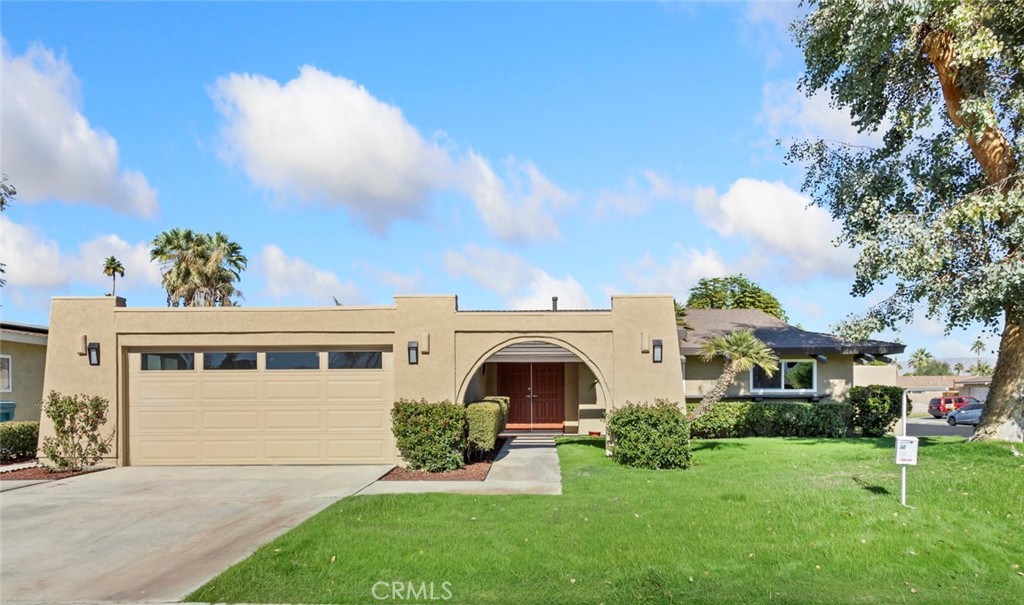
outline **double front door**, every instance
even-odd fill
[[[563,363],[503,363],[499,365],[498,385],[500,394],[510,397],[510,407],[507,427],[511,429],[562,429],[564,421],[565,393],[565,372]]]

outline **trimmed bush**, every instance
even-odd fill
[[[501,406],[496,402],[480,402],[466,405],[466,417],[468,432],[468,457],[477,452],[488,452],[494,450],[498,434],[503,428]]]
[[[499,431],[499,433],[505,430],[507,424],[510,406],[510,398],[507,396],[487,396],[483,398],[483,402],[494,402],[499,405],[501,412],[501,425]]]
[[[25,421],[21,422],[10,422],[0,423],[0,463],[8,463],[29,460],[36,458],[39,429],[39,423],[34,421]]]
[[[69,397],[52,390],[43,404],[43,413],[53,422],[54,436],[45,437],[42,441],[40,449],[56,470],[80,471],[85,467],[97,464],[110,450],[114,435],[114,431],[105,437],[101,436],[100,430],[106,423],[106,415],[110,403],[105,398],[80,394]]]
[[[901,416],[900,406],[903,398],[903,391],[900,387],[879,385],[871,385],[863,387],[852,387],[849,393],[848,400],[853,407],[853,423],[856,428],[860,429],[861,435],[867,437],[879,437],[884,436]],[[910,404],[908,400],[908,413]]]
[[[412,469],[439,472],[455,470],[463,467],[467,443],[466,426],[466,408],[449,402],[437,403],[419,402],[403,400],[395,403],[392,412],[392,428],[400,453]]]
[[[630,403],[611,412],[607,418],[607,430],[612,439],[611,452],[614,459],[622,464],[639,468],[658,469],[689,468],[691,461],[689,423],[677,404],[665,401],[658,401],[654,405]]]
[[[853,407],[846,403],[772,402],[718,402],[705,414],[692,423],[690,429],[692,437],[705,439],[749,437],[814,437],[837,438],[846,436],[851,428]]]

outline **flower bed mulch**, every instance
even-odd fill
[[[486,479],[493,462],[507,440],[506,438],[498,438],[493,451],[484,454],[483,460],[468,463],[464,468],[453,471],[433,473],[419,470],[412,470],[399,467],[394,468],[380,478],[381,481],[482,481]]]
[[[110,467],[89,468],[74,472],[70,471],[66,471],[56,472],[46,467],[40,466],[36,466],[10,471],[0,472],[0,480],[58,480],[105,470]]]

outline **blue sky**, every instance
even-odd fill
[[[819,331],[874,301],[849,297],[855,252],[833,248],[836,225],[799,193],[800,170],[783,165],[775,140],[814,135],[865,143],[878,135],[857,133],[822,97],[806,99],[794,88],[803,63],[784,28],[799,9],[792,3],[439,3],[8,3],[3,4],[3,169],[20,193],[3,218],[2,253],[9,283],[2,290],[4,319],[45,325],[51,295],[102,295],[110,290],[101,259],[117,255],[127,269],[117,288],[132,307],[164,305],[158,267],[148,261],[148,241],[173,226],[226,233],[243,246],[250,263],[240,284],[246,306],[361,304],[389,304],[395,293],[456,293],[462,308],[539,308],[557,294],[562,308],[607,307],[614,293],[658,292],[684,297],[698,278],[744,272],[780,297],[793,322]],[[944,335],[940,324],[923,316],[898,334],[912,348],[925,346],[939,357],[974,357],[968,350],[981,328]]]

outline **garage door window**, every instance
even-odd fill
[[[329,352],[328,369],[382,369],[382,353],[379,351],[344,351],[342,352]]]
[[[203,356],[203,366],[204,370],[256,370],[256,352],[206,352]]]
[[[143,371],[169,371],[190,370],[194,370],[194,353],[144,353],[141,355]]]
[[[317,352],[266,352],[266,370],[320,370],[320,354]]]

